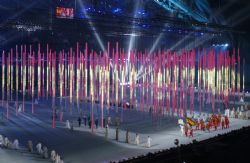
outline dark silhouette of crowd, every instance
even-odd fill
[[[250,162],[249,152],[250,138],[250,127],[244,127],[240,129],[232,131],[228,133],[222,135],[220,134],[215,137],[198,142],[194,139],[192,143],[185,145],[180,145],[174,148],[167,149],[152,153],[148,153],[148,154],[126,159],[121,160],[118,162],[127,163],[143,163],[147,162],[158,163],[167,163],[165,162],[174,163],[184,162],[187,163],[192,163],[196,162],[203,163],[209,162],[210,163],[225,162],[229,163],[234,162],[232,163],[240,162],[238,163]],[[175,143],[173,139],[173,144]]]

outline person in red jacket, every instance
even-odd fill
[[[225,116],[225,124],[226,128],[229,128],[229,120],[227,116]]]
[[[217,125],[215,123],[214,128],[216,132],[217,129]]]
[[[217,128],[219,127],[221,122],[221,118],[217,118],[217,122],[216,120],[217,124],[216,122]]]
[[[183,126],[185,127],[185,136],[188,137],[188,126],[187,125]]]
[[[206,126],[207,129],[210,133],[210,127],[211,127],[210,123],[207,123]]]
[[[220,113],[218,116],[218,121],[219,125],[220,125],[222,118]]]
[[[196,124],[196,130],[199,130],[199,121],[197,119]]]
[[[216,131],[218,126],[217,122],[217,118],[214,117],[213,122],[213,124]]]
[[[193,137],[193,130],[191,126],[190,130],[189,137]]]
[[[205,125],[203,120],[200,121],[201,129],[203,131],[205,131]]]
[[[222,129],[226,128],[225,127],[225,122],[226,121],[222,120],[221,125],[222,125]]]

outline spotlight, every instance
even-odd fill
[[[230,45],[227,43],[223,46],[228,47]]]
[[[122,12],[123,11],[119,8],[114,9],[113,12],[112,10],[113,14],[118,14]]]

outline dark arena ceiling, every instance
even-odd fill
[[[162,28],[164,25],[167,32],[171,28],[185,29],[189,32],[194,30],[199,31],[220,33],[219,32],[244,32],[249,29],[247,24],[249,7],[248,1],[240,1],[236,0],[224,1],[207,0],[195,1],[188,1],[182,0],[177,3],[171,0],[117,0],[35,0],[2,0],[0,4],[1,12],[1,29],[12,28],[16,25],[34,26],[38,26],[36,30],[71,30],[72,28],[81,29],[87,25],[83,23],[87,21],[90,16],[93,23],[94,23],[103,30],[108,33],[116,32],[121,32],[131,30],[131,25],[134,21],[136,22],[133,28],[135,28],[144,34],[157,34]],[[56,7],[72,8],[74,16],[72,20],[56,19]],[[68,22],[68,26],[64,24]],[[111,30],[110,26],[112,26],[112,32]],[[74,24],[73,26],[69,24]]]

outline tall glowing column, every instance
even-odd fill
[[[3,50],[2,57],[2,107],[4,103],[5,93],[5,53]]]
[[[16,116],[18,113],[18,92],[19,88],[18,83],[19,85],[19,79],[18,81],[19,77],[19,73],[18,58],[18,46],[16,46]]]

